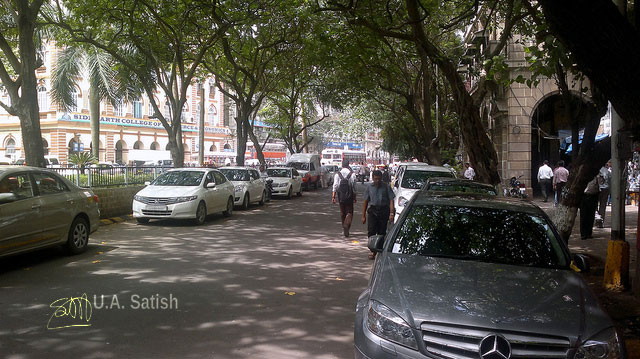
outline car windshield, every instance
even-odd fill
[[[241,169],[220,169],[220,170],[229,180],[234,181],[248,181],[250,180],[249,173],[247,170]]]
[[[204,172],[200,171],[170,171],[162,174],[155,179],[151,184],[158,186],[196,186],[200,185]]]
[[[442,257],[526,266],[553,268],[566,268],[568,264],[562,247],[547,221],[542,217],[512,210],[434,205],[417,205],[412,207],[401,226],[391,249],[392,253],[438,257]]]
[[[309,163],[295,162],[290,162],[286,164],[288,167],[292,167],[299,170],[304,170],[308,171],[309,169]]]
[[[291,176],[291,170],[287,169],[267,169],[267,175],[270,177],[281,177],[290,178]]]
[[[428,171],[412,170],[407,170],[404,175],[402,180],[401,187],[411,189],[420,189],[427,180],[432,177],[453,177],[453,173],[449,172]]]
[[[497,195],[496,191],[494,188],[482,186],[474,185],[447,183],[434,183],[429,185],[428,190],[442,192],[440,191],[453,192],[472,193],[476,194],[480,194]]]

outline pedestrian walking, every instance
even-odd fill
[[[364,162],[362,162],[361,165],[358,170],[358,176],[361,180],[361,181],[363,185],[365,181],[366,171],[366,166]]]
[[[466,162],[465,164],[465,168],[466,168],[463,175],[465,179],[473,180],[475,176],[476,175],[474,170],[471,166],[470,163]]]
[[[599,188],[597,178],[597,177],[588,183],[583,195],[580,205],[580,231],[581,239],[585,239],[592,238],[593,227],[595,219],[595,214],[598,204]]]
[[[348,238],[350,234],[349,232],[352,221],[354,211],[353,206],[356,201],[356,193],[354,189],[355,181],[355,176],[349,165],[349,160],[344,160],[342,164],[342,169],[336,172],[334,176],[332,196],[332,203],[338,203],[340,208],[341,223],[343,230],[343,235]]]
[[[367,185],[364,196],[364,201],[362,215],[362,223],[367,225],[367,236],[382,235],[386,234],[388,222],[393,221],[395,211],[393,201],[395,195],[388,183],[382,182],[383,173],[378,170],[372,171],[372,182]],[[375,259],[375,252],[372,251],[369,255],[369,259]]]
[[[387,165],[386,164],[383,168],[382,172],[382,176],[381,178],[383,183],[389,184],[391,180],[389,170]]]
[[[599,195],[599,205],[598,212],[601,220],[598,223],[598,227],[603,228],[605,219],[606,209],[610,192],[611,174],[611,163],[609,160],[600,170],[598,175]]]
[[[547,165],[549,164],[548,160],[544,160],[542,165],[539,169],[538,173],[537,178],[543,197],[543,202],[548,202],[548,193],[551,189],[553,173],[552,169]]]
[[[564,166],[564,161],[561,160],[557,162],[557,168],[553,172],[553,188],[555,192],[554,207],[558,205],[562,198],[562,191],[566,184],[568,180],[569,172]]]

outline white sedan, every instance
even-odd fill
[[[266,197],[266,193],[265,180],[260,175],[258,171],[252,168],[244,167],[221,167],[220,171],[231,181],[234,186],[235,191],[234,204],[241,206],[242,209],[247,209],[252,202],[256,202],[261,205],[264,204]]]
[[[226,216],[230,216],[233,210],[234,200],[234,189],[232,183],[219,171],[214,169],[185,168],[168,171],[160,175],[149,185],[140,191],[134,196],[133,207],[133,216],[140,223],[146,223],[151,219],[193,219],[197,225],[204,223],[208,214],[217,212],[221,212]]]
[[[272,189],[272,195],[285,195],[289,198],[291,198],[293,193],[296,193],[298,197],[302,195],[302,177],[295,168],[287,167],[272,167],[267,170],[267,177],[273,180]]]

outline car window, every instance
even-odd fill
[[[267,169],[267,175],[270,177],[282,177],[287,178],[291,177],[291,170],[285,169]]]
[[[156,178],[151,184],[158,186],[198,186],[201,182],[204,175],[204,171],[168,171],[170,172],[165,172]]]
[[[14,174],[6,176],[0,182],[0,203],[6,203],[33,197],[33,189],[30,177],[26,174]]]
[[[215,183],[215,178],[214,173],[215,172],[211,171],[209,172],[208,172],[205,178],[204,186],[205,185],[207,185],[209,183]]]
[[[406,170],[402,178],[401,187],[411,189],[420,189],[427,180],[432,177],[453,177],[453,173],[430,171]]]
[[[33,174],[40,195],[45,195],[61,193],[69,190],[64,183],[55,176],[47,173],[38,172]]]
[[[568,267],[568,262],[561,245],[545,218],[530,214],[503,209],[429,205],[415,205],[410,210],[396,235],[391,250],[394,253],[502,263],[514,265],[542,267]]]
[[[249,181],[250,179],[249,171],[248,171],[244,169],[220,169],[220,170],[229,180],[234,181]]]
[[[259,173],[255,170],[251,170],[252,179],[255,180],[259,179],[260,177]]]
[[[299,176],[299,174],[297,170],[296,169],[292,169],[292,174],[295,176]]]
[[[288,167],[292,167],[299,170],[305,170],[305,171],[309,170],[309,163],[295,162],[290,162],[285,165]]]
[[[494,188],[482,186],[461,184],[439,183],[433,183],[428,186],[428,191],[439,191],[456,192],[469,193],[480,194],[497,195],[496,191]]]
[[[315,165],[312,163],[309,164],[310,168],[310,171],[314,171],[315,169]]]
[[[227,179],[222,173],[218,172],[213,172],[214,174],[216,184],[219,185],[227,182]]]

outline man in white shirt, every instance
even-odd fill
[[[466,179],[473,180],[475,176],[475,172],[473,168],[470,165],[470,163],[465,163],[466,170],[465,170],[463,175]]]
[[[356,176],[350,168],[348,160],[343,160],[342,169],[334,175],[333,189],[332,194],[332,203],[338,203],[340,207],[341,221],[343,229],[343,233],[345,237],[349,237],[349,232],[353,216],[353,204],[356,202],[355,181]],[[346,193],[340,188],[341,179],[346,179],[351,187],[350,188],[350,193]],[[345,193],[347,198],[343,198],[340,196],[345,196]]]
[[[543,165],[539,169],[537,177],[543,197],[543,202],[548,202],[548,193],[552,183],[553,174],[553,170],[548,166],[548,160],[544,160]]]

